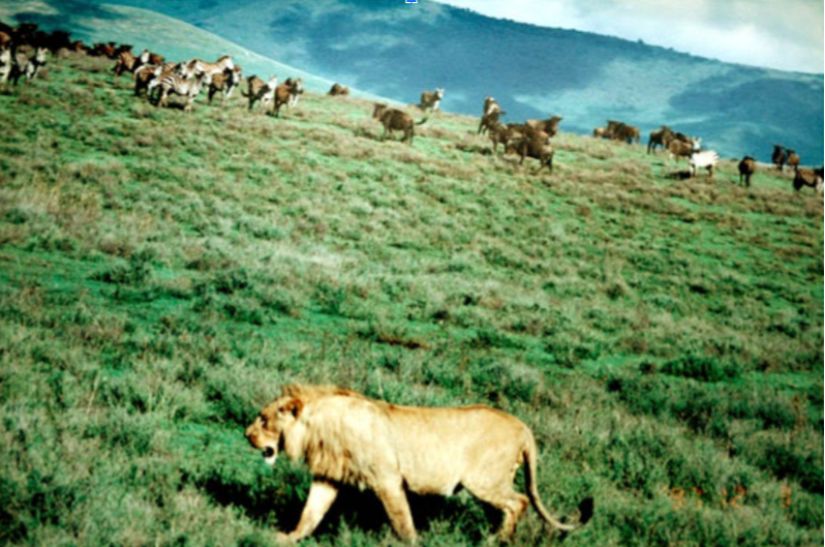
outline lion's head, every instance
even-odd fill
[[[298,423],[298,418],[303,407],[303,402],[300,398],[290,395],[283,395],[270,404],[263,408],[252,424],[247,427],[245,434],[251,445],[261,451],[267,464],[274,465],[279,452],[283,450],[285,445],[285,436],[289,434]]]

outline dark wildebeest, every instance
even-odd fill
[[[432,112],[438,110],[440,105],[440,102],[443,98],[444,92],[444,88],[437,88],[433,91],[425,91],[421,93],[420,99],[419,108],[426,112]]]
[[[483,110],[478,129],[476,134],[483,134],[497,125],[501,116],[505,114],[501,109],[497,101],[493,97],[489,96],[484,100]]]
[[[487,114],[483,115],[480,121],[478,129],[476,134],[483,134],[493,130],[496,126],[500,124],[500,116],[505,113],[500,110],[495,110]]]
[[[786,165],[795,170],[799,166],[800,162],[800,158],[798,154],[794,150],[790,149],[786,149],[787,158],[786,161]]]
[[[756,160],[750,156],[744,156],[738,165],[738,169],[740,176],[740,184],[744,182],[745,186],[750,187],[750,180],[756,169]]]
[[[278,85],[275,89],[273,105],[273,113],[278,117],[282,106],[286,105],[289,107],[293,107],[297,105],[299,97],[303,92],[302,78],[295,79],[287,78],[282,84]]]
[[[89,48],[84,42],[80,40],[76,40],[71,44],[69,49],[74,52],[84,54],[88,54]]]
[[[521,138],[527,129],[525,125],[512,123],[506,124],[497,123],[497,124],[490,128],[489,133],[492,145],[493,153],[495,154],[497,150],[497,145],[500,143],[505,147],[505,152],[510,142],[516,139]]]
[[[545,132],[551,138],[557,134],[558,130],[558,125],[563,118],[559,116],[553,116],[545,120],[527,120],[526,125],[536,130]]]
[[[55,53],[61,49],[69,49],[71,45],[70,33],[63,30],[55,30],[50,33],[44,33],[40,39],[38,45],[45,47],[53,53]]]
[[[696,152],[700,150],[701,140],[699,137],[691,140],[685,141],[681,139],[674,138],[669,143],[667,148],[672,158],[676,158],[683,157],[688,159]]]
[[[135,96],[139,96],[148,90],[150,82],[160,75],[163,71],[162,65],[144,64],[134,71],[135,88],[134,89]],[[171,66],[168,70],[172,72]]]
[[[264,105],[273,100],[276,89],[278,85],[278,81],[277,76],[273,76],[268,82],[264,82],[260,77],[254,75],[247,77],[247,91],[241,94],[249,99],[248,108],[251,111],[258,100]]]
[[[784,146],[775,143],[773,152],[771,158],[772,163],[776,166],[778,170],[783,171],[784,165],[787,160],[787,152]]]
[[[552,172],[554,151],[549,141],[550,137],[546,132],[532,128],[527,126],[520,136],[512,140],[505,148],[505,153],[509,153],[513,152],[519,154],[520,158],[519,165],[522,165],[526,157],[538,159],[540,164],[537,172],[546,166],[550,172]]]
[[[336,82],[331,87],[327,95],[334,96],[345,96],[349,95],[350,91],[348,87],[340,84]]]
[[[137,69],[148,61],[148,51],[146,55],[136,56],[130,51],[124,51],[119,54],[115,65],[113,69],[115,76],[119,76],[125,72],[134,73],[136,69]]]
[[[382,140],[386,138],[388,134],[391,136],[392,131],[397,130],[403,131],[404,135],[401,140],[402,142],[406,140],[408,144],[412,144],[414,133],[414,126],[422,124],[426,121],[426,118],[416,124],[410,115],[398,109],[390,108],[385,103],[375,103],[372,117],[380,121],[384,127],[384,131],[382,135]]]
[[[663,125],[657,130],[650,132],[647,148],[647,153],[655,152],[657,147],[667,148],[670,141],[674,136],[672,129],[665,125]]]
[[[627,144],[638,143],[640,142],[640,132],[637,127],[622,123],[618,123],[612,130],[608,129],[611,133],[613,139],[626,142]]]
[[[814,188],[819,191],[821,191],[823,186],[823,179],[825,179],[825,172],[822,167],[815,169],[800,168],[797,166],[795,170],[795,174],[793,182],[793,186],[796,191],[798,191],[804,186],[808,186]]]
[[[164,64],[165,58],[163,55],[153,52],[149,52],[147,63],[151,64],[160,65]]]
[[[215,94],[221,93],[222,104],[228,98],[230,98],[235,88],[240,85],[242,77],[242,68],[238,65],[234,65],[231,69],[227,68],[223,72],[213,75],[208,87],[208,91],[207,98],[210,105]]]
[[[106,57],[112,59],[116,59],[119,53],[117,52],[116,43],[114,42],[110,42],[106,43],[95,43],[92,48],[89,52],[89,55],[94,56],[101,56]]]

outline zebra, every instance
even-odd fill
[[[191,111],[193,101],[200,92],[202,87],[206,82],[207,76],[205,72],[197,72],[191,77],[185,77],[175,73],[166,74],[159,77],[160,82],[158,86],[160,89],[160,96],[155,106],[165,106],[168,98],[169,94],[175,94],[185,98],[186,102],[184,109],[186,111]]]
[[[40,68],[46,64],[48,50],[43,47],[37,47],[34,56],[32,57],[20,52],[13,56],[13,60],[10,73],[7,79],[11,80],[13,84],[17,84],[21,76],[25,75],[26,80],[29,81],[36,77],[40,70]]]
[[[234,70],[235,66],[232,58],[228,55],[224,55],[218,59],[215,63],[209,63],[199,59],[191,59],[190,61],[180,64],[178,70],[179,75],[188,78],[193,76],[199,72],[204,73],[206,78],[204,84],[209,85],[214,75],[219,74],[227,70]]]
[[[11,47],[8,46],[0,47],[0,82],[4,87],[8,82],[14,67],[13,57]]]

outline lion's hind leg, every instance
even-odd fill
[[[475,496],[482,501],[487,503],[502,511],[503,515],[502,521],[498,531],[498,535],[501,540],[507,541],[513,536],[518,522],[524,514],[529,504],[529,499],[524,495],[513,491],[510,486],[502,487],[481,487],[465,484],[464,486]]]

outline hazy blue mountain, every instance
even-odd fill
[[[795,148],[807,164],[823,162],[823,76],[756,68],[705,59],[646,44],[582,32],[538,27],[489,17],[425,0],[410,6],[399,0],[127,0],[119,2],[154,10],[184,20],[259,53],[323,77],[404,102],[416,102],[420,91],[438,86],[447,89],[443,109],[477,115],[485,95],[496,96],[511,120],[559,114],[564,117],[562,131],[588,132],[608,119],[619,119],[640,126],[644,135],[664,122],[686,133],[703,136],[705,146],[732,157],[748,153],[767,160],[774,142]]]

